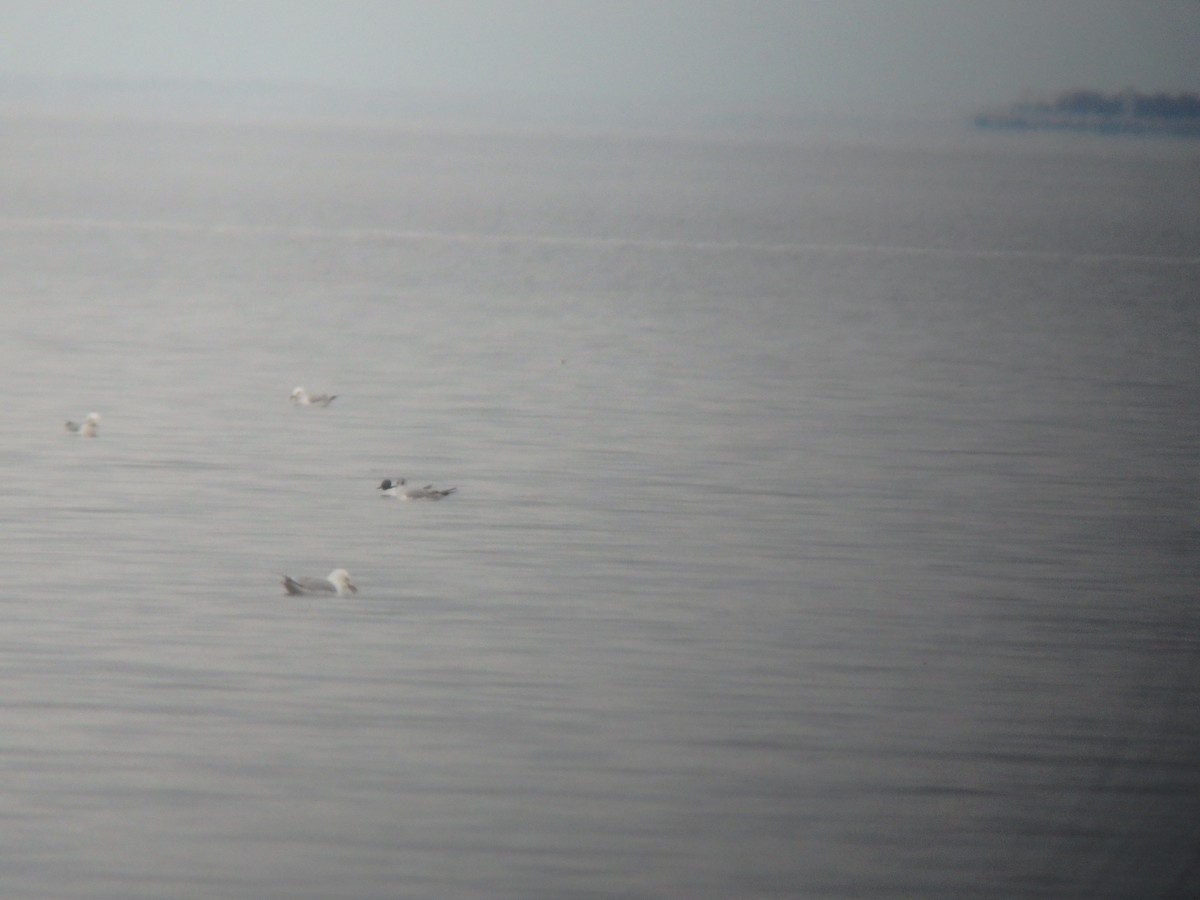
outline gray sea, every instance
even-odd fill
[[[349,898],[590,898],[1184,898],[1200,887],[1200,143],[1134,138],[973,132],[967,126],[772,136],[420,125],[361,117],[45,114],[19,110],[0,119],[0,479],[0,895],[6,898]],[[320,575],[344,566],[360,588],[354,597],[285,597],[280,575]],[[440,504],[384,499],[375,486],[396,476],[459,490]],[[289,404],[295,386],[340,395],[326,410]],[[63,430],[93,410],[103,417],[95,439]]]

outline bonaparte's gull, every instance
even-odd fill
[[[286,593],[290,595],[321,594],[335,593],[339,596],[345,596],[357,592],[357,587],[353,583],[347,570],[339,568],[331,572],[327,578],[318,578],[302,576],[294,578],[284,574],[282,583]]]
[[[301,406],[318,406],[327,407],[338,396],[327,394],[310,395],[303,387],[296,387],[291,394],[289,399],[294,403]]]
[[[384,479],[378,489],[382,491],[384,496],[395,497],[406,500],[439,500],[455,492],[458,488],[440,489],[434,488],[432,484],[419,488],[407,488],[405,479]]]
[[[65,422],[65,428],[68,433],[89,437],[93,437],[97,436],[100,417],[98,413],[93,412],[88,415],[82,424],[71,421]]]

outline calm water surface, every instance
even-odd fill
[[[373,124],[104,121],[8,115],[0,139],[4,424],[0,437],[1,498],[0,891],[8,898],[836,898],[1185,897],[1200,889],[1200,467],[1200,151],[1191,143],[968,134],[774,141],[420,131]],[[340,565],[361,587],[352,599],[283,597],[279,573],[321,575]],[[379,497],[380,478],[459,486],[443,504],[404,504]],[[330,409],[295,409],[286,399],[294,385],[341,395]],[[101,412],[99,438],[68,437],[61,421]]]

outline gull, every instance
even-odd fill
[[[384,479],[377,489],[383,491],[383,496],[398,497],[405,500],[439,500],[455,492],[458,488],[440,489],[434,488],[432,484],[419,488],[406,488],[406,479]]]
[[[293,403],[302,406],[316,406],[327,407],[338,396],[326,394],[311,395],[302,387],[296,387],[292,392],[289,398]]]
[[[357,593],[357,588],[353,583],[347,570],[339,568],[332,571],[327,578],[318,578],[303,576],[294,578],[284,574],[282,583],[286,593],[290,595],[298,595],[335,593],[339,596],[345,596],[352,593]]]
[[[82,424],[71,421],[65,422],[65,428],[68,433],[89,437],[93,437],[97,436],[100,417],[98,413],[93,412],[88,415]]]

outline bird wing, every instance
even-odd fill
[[[284,574],[282,583],[288,595],[295,595],[311,593],[329,593],[336,592],[334,585],[326,579],[301,576],[294,578]]]

